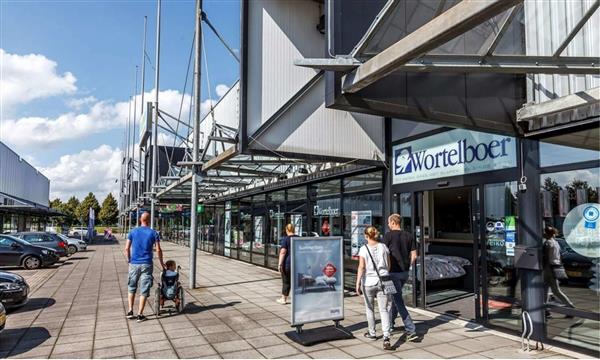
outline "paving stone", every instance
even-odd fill
[[[450,344],[446,343],[428,347],[426,351],[433,353],[442,357],[457,357],[471,353],[475,350],[469,350]]]
[[[377,348],[368,344],[362,344],[358,345],[355,345],[344,348],[343,351],[356,358],[366,358],[366,357],[378,355],[385,352],[382,348]],[[382,346],[383,346],[383,342],[377,342]]]
[[[212,357],[216,357],[217,353],[215,349],[210,345],[205,345],[196,346],[181,348],[177,348],[178,355],[182,358],[189,358]]]
[[[170,339],[183,338],[185,337],[200,336],[200,332],[197,329],[193,328],[185,328],[183,329],[165,330],[167,335]]]
[[[40,347],[30,348],[16,349],[11,352],[9,358],[46,358],[52,353],[53,346],[38,346]]]
[[[204,337],[208,342],[212,344],[243,339],[237,333],[230,331],[226,332],[216,333],[205,334]]]
[[[260,359],[265,357],[257,351],[253,349],[248,349],[250,350],[244,350],[236,352],[230,352],[222,354],[220,355],[225,359]]]
[[[287,357],[298,353],[299,350],[288,344],[279,344],[281,345],[276,345],[262,348],[257,350],[266,357],[269,358]]]
[[[253,347],[249,343],[244,340],[234,340],[232,341],[223,342],[212,344],[216,351],[221,354],[228,352],[232,352],[250,349]]]
[[[307,353],[311,358],[318,359],[345,359],[349,357],[349,354],[346,353],[339,349],[333,348],[329,349],[322,350],[309,352]]]
[[[88,350],[91,351],[92,349],[93,343],[90,339],[90,341],[84,341],[76,343],[57,345],[55,345],[52,354],[71,353],[69,352],[84,351]]]
[[[162,332],[149,333],[137,335],[133,335],[131,336],[132,342],[135,346],[135,344],[140,344],[158,341],[167,339],[166,335],[161,331]]]
[[[171,339],[170,341],[173,346],[177,349],[190,346],[196,346],[201,345],[208,344],[208,342],[205,338],[200,335],[196,335],[196,336],[181,338]]]
[[[162,340],[160,341],[155,341],[144,343],[135,343],[134,341],[134,349],[136,353],[136,355],[143,352],[145,353],[153,351],[167,350],[172,348],[171,344],[166,340]]]
[[[246,339],[248,343],[249,343],[255,348],[259,348],[266,347],[274,345],[282,344],[286,343],[286,342],[282,340],[282,339],[275,335],[270,335],[266,336],[262,336],[254,338]]]
[[[409,349],[411,350],[401,351],[396,351],[393,356],[395,356],[402,359],[433,359],[440,358],[440,357],[423,349]]]
[[[100,340],[117,337],[121,337],[125,336],[129,337],[129,333],[128,329],[114,329],[116,330],[96,331],[94,336],[95,340]]]
[[[82,359],[91,358],[92,354],[92,350],[88,350],[86,351],[80,351],[68,353],[54,354],[51,355],[50,358],[59,359]]]
[[[122,337],[117,337],[98,340],[97,338],[94,342],[94,349],[100,349],[110,347],[125,345],[130,345],[131,343],[131,338],[128,336],[120,336]]]
[[[138,358],[147,359],[145,358],[154,359],[172,359],[177,358],[177,354],[171,349],[167,349],[167,350],[156,351],[141,353],[136,353],[136,357]]]

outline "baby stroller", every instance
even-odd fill
[[[174,301],[176,310],[180,314],[184,307],[184,289],[179,283],[179,273],[180,267],[178,266],[175,272],[164,269],[161,274],[161,279],[155,292],[155,311],[157,316],[160,316],[161,301],[164,305],[164,300]],[[178,298],[179,302],[175,302],[176,298]]]

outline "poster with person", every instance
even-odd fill
[[[291,322],[292,326],[328,320],[340,320],[344,318],[343,303],[343,286],[344,282],[343,273],[343,237],[291,237],[291,285],[292,307]]]

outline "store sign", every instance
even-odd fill
[[[366,243],[364,232],[366,228],[372,224],[372,213],[371,209],[366,211],[351,211],[351,254],[353,258],[358,257],[358,253],[360,248]]]
[[[516,166],[516,139],[511,137],[458,129],[450,131],[405,143],[400,144],[393,147],[393,184],[398,184],[467,174],[508,168]]]
[[[291,325],[293,326],[329,320],[340,320],[344,318],[344,314],[343,241],[342,237],[291,237],[291,290],[292,302]]]
[[[320,205],[315,205],[313,208],[313,215],[316,216],[339,216],[341,211],[337,208],[327,207],[328,208],[322,207],[318,206]]]
[[[600,205],[596,203],[585,203],[577,206],[568,213],[563,224],[563,234],[568,245],[576,252],[590,258],[600,258]]]
[[[225,244],[224,255],[226,256],[230,256],[231,238],[231,203],[229,200],[225,205],[225,219],[224,240]]]

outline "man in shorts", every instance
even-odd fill
[[[135,228],[129,232],[125,247],[125,254],[129,263],[128,280],[128,312],[125,316],[129,319],[137,318],[138,322],[146,321],[146,317],[142,314],[153,283],[153,248],[155,245],[158,258],[162,267],[165,268],[158,232],[149,227],[150,215],[147,211],[140,216],[140,226]],[[137,317],[133,313],[134,299],[139,284],[140,298]]]

